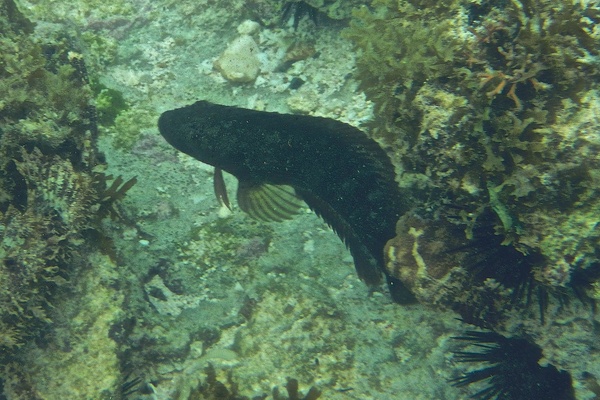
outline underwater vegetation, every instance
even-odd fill
[[[0,105],[0,361],[3,366],[3,392],[12,399],[37,398],[30,384],[34,383],[20,360],[22,348],[45,335],[52,335],[56,303],[74,287],[74,276],[93,263],[89,257],[89,253],[102,248],[95,238],[102,236],[100,222],[103,217],[117,214],[115,204],[135,183],[135,178],[124,183],[121,177],[108,184],[113,178],[104,174],[104,158],[97,148],[96,116],[84,62],[80,54],[74,50],[68,37],[47,38],[47,43],[41,45],[31,37],[33,25],[23,17],[12,0],[3,0],[0,4],[0,90],[3,94]]]
[[[282,15],[288,26],[311,27],[310,16],[318,13],[333,19],[352,19],[345,34],[357,48],[358,68],[353,75],[377,108],[372,133],[390,152],[403,183],[420,200],[418,209],[408,211],[393,230],[398,215],[385,221],[391,239],[386,248],[387,270],[426,305],[455,310],[464,321],[501,332],[485,334],[466,333],[462,341],[479,349],[455,355],[474,369],[454,382],[479,398],[545,396],[548,391],[572,399],[568,370],[579,384],[589,374],[575,368],[541,332],[561,326],[575,330],[567,316],[555,324],[556,317],[569,313],[569,303],[590,312],[600,296],[597,214],[599,181],[597,128],[598,10],[592,2],[510,1],[371,1],[313,1],[297,2],[249,0],[241,11],[268,26],[280,26]],[[140,124],[155,120],[154,113],[130,108],[119,91],[87,84],[81,58],[65,37],[48,46],[29,41],[30,23],[19,15],[12,2],[3,1],[0,42],[2,65],[0,83],[11,95],[0,100],[0,269],[0,312],[4,374],[3,391],[12,398],[32,398],[33,378],[18,365],[30,342],[44,343],[55,334],[57,304],[75,286],[76,272],[99,262],[86,256],[103,234],[98,220],[107,216],[118,219],[121,213],[115,205],[136,182],[106,176],[104,160],[96,147],[96,122],[114,127],[113,146],[165,158],[160,147],[138,141]],[[154,371],[155,382],[169,375],[159,368],[186,358],[190,341],[199,340],[208,348],[218,340],[217,328],[185,338],[194,328],[176,321],[162,325],[156,320],[172,320],[169,316],[138,312],[131,297],[146,297],[147,308],[166,307],[187,296],[189,287],[205,282],[183,282],[180,266],[161,259],[146,276],[130,274],[142,293],[129,297],[127,316],[111,326],[107,340],[120,346],[119,359]],[[222,252],[229,251],[240,264],[270,251],[271,236],[262,233],[241,244],[231,236],[242,235],[241,228],[221,219],[182,247],[187,264],[222,267]],[[92,48],[98,65],[115,61],[115,38],[131,26],[118,22],[132,14],[128,9],[110,21],[90,21],[82,40]],[[181,398],[243,398],[244,389],[214,371]],[[318,399],[318,389],[302,390],[290,379],[285,389],[268,390],[275,399]],[[166,221],[178,212],[175,203],[166,199],[144,211],[153,219]],[[127,399],[150,391],[137,377],[112,387]],[[241,295],[243,306],[233,324],[250,321],[263,299]],[[310,61],[316,46],[309,45],[283,64],[282,71],[298,60]],[[595,326],[594,318],[582,313],[579,322]],[[184,6],[196,11],[213,1]],[[79,354],[67,340],[64,353]],[[274,266],[271,275],[283,274],[283,266]],[[101,40],[99,32],[110,32],[112,40]],[[550,364],[539,365],[542,349]],[[209,247],[203,252],[191,250],[200,244]],[[311,317],[305,331],[315,331]],[[114,287],[134,284],[112,281]],[[334,344],[326,354],[338,354]],[[289,88],[303,84],[299,77]],[[161,337],[160,329],[174,333]]]
[[[227,383],[222,383],[217,376],[217,371],[210,363],[205,369],[206,378],[195,387],[188,391],[183,390],[175,394],[174,400],[263,400],[267,398],[267,394],[258,395],[251,397],[241,395],[237,386],[230,372],[227,376]],[[299,389],[299,381],[289,377],[285,387],[287,395],[283,394],[278,387],[274,387],[271,394],[273,400],[316,400],[320,398],[321,392],[315,387],[311,387],[304,396]]]
[[[598,6],[549,1],[470,4],[458,1],[448,3],[374,0],[370,6],[356,9],[345,35],[354,42],[358,51],[358,77],[363,88],[376,107],[376,117],[372,124],[373,132],[396,150],[391,155],[401,167],[401,180],[420,194],[428,210],[453,205],[462,208],[447,219],[449,225],[462,225],[462,237],[474,246],[485,241],[473,237],[473,228],[494,221],[487,231],[498,238],[496,248],[521,253],[529,262],[516,264],[532,270],[521,275],[553,291],[562,291],[580,271],[591,277],[597,267],[600,232],[597,227],[600,153],[593,116],[598,109],[596,77],[600,76],[598,33],[593,27],[600,17]],[[454,243],[440,248],[445,252],[464,244]],[[443,212],[433,218],[445,219]],[[595,293],[588,291],[586,296],[595,297]],[[413,275],[404,279],[420,279]],[[489,218],[490,209],[496,218]]]
[[[102,163],[93,145],[95,132],[90,129],[92,115],[84,85],[83,71],[77,69],[79,61],[76,55],[52,46],[44,48],[27,39],[27,25],[12,27],[15,22],[3,20],[3,32],[12,32],[1,37],[3,68],[0,72],[1,92],[11,94],[3,98],[0,113],[2,123],[0,141],[0,204],[2,273],[0,343],[4,349],[12,349],[22,344],[32,331],[32,327],[48,323],[47,309],[51,306],[49,295],[64,282],[83,230],[93,225],[88,209],[99,201],[101,187],[92,170]],[[2,7],[16,9],[12,2],[5,1]]]
[[[403,186],[411,188],[422,204],[399,218],[396,237],[389,241],[384,252],[389,273],[404,283],[421,303],[457,311],[466,322],[511,336],[517,332],[527,332],[536,340],[541,339],[543,327],[553,324],[553,318],[578,310],[592,324],[600,275],[600,180],[600,143],[598,136],[600,57],[600,7],[594,2],[548,1],[472,2],[462,1],[438,2],[423,0],[372,0],[369,5],[355,9],[349,26],[342,34],[353,42],[357,51],[357,76],[361,87],[375,106],[375,116],[370,125],[372,134],[388,146]],[[504,378],[492,378],[489,391],[482,390],[480,398],[529,398],[526,394],[504,397],[493,386]],[[567,370],[578,366],[550,357],[556,367]],[[465,378],[462,386],[481,380]]]
[[[122,93],[117,90],[109,88],[98,82],[94,82],[90,85],[95,97],[95,105],[98,116],[98,123],[105,125],[113,125],[118,115],[122,112],[128,110],[128,105],[123,97]]]

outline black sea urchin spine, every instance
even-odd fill
[[[493,332],[486,332],[468,331],[465,335],[454,339],[465,341],[481,351],[458,351],[454,352],[456,359],[461,362],[478,363],[487,363],[485,367],[471,371],[451,380],[454,386],[463,387],[478,382],[487,381],[488,386],[472,395],[472,399],[489,400],[493,399],[504,400],[530,400],[534,399],[555,400],[575,400],[571,375],[565,371],[560,371],[552,365],[541,366],[537,363],[542,357],[542,348],[522,338],[508,338]]]

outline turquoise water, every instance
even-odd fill
[[[3,397],[7,399],[173,399],[310,398],[309,389],[319,390],[321,399],[466,399],[490,387],[489,380],[456,387],[456,380],[497,361],[502,371],[492,399],[532,399],[549,385],[550,399],[592,399],[599,396],[598,316],[593,312],[599,289],[600,136],[598,5],[593,2],[455,2],[397,1],[300,2],[283,11],[284,2],[262,0],[171,2],[81,0],[75,3],[27,1],[2,1],[0,92],[0,336]],[[399,185],[410,195],[411,210],[404,215],[385,250],[385,272],[403,282],[416,298],[415,304],[394,304],[386,284],[368,286],[356,276],[353,257],[333,230],[306,206],[295,218],[278,223],[256,221],[236,205],[236,177],[224,174],[232,210],[219,203],[213,188],[213,168],[175,150],[160,135],[156,124],[161,113],[199,100],[257,110],[330,118],[358,127],[388,153]],[[504,335],[491,343],[505,349],[504,356],[485,355],[469,363],[461,352],[486,352],[468,341],[452,339],[473,330]],[[299,381],[299,398],[285,390],[289,378]],[[333,186],[353,177],[332,175],[328,178]],[[566,373],[553,376],[550,365]]]

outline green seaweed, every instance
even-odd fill
[[[348,29],[343,31],[343,36],[353,41],[359,52],[357,64],[360,87],[375,104],[377,122],[376,126],[382,132],[397,131],[391,127],[400,117],[405,125],[403,131],[409,131],[410,125],[419,123],[412,114],[410,105],[417,91],[425,82],[452,76],[455,57],[463,51],[466,45],[464,39],[453,35],[455,22],[446,15],[439,13],[439,9],[452,8],[452,4],[422,8],[407,1],[374,0],[369,7],[365,6],[355,9]]]
[[[88,302],[86,317],[71,325],[65,322],[64,298],[87,295],[79,280],[90,265],[98,266],[99,244],[94,238],[102,235],[101,219],[112,210],[113,202],[121,198],[136,180],[132,180],[120,187],[107,188],[107,177],[102,172],[106,166],[96,144],[98,136],[91,90],[82,56],[72,47],[72,41],[65,35],[57,33],[44,38],[44,45],[31,34],[31,26],[18,11],[12,0],[0,0],[0,89],[4,95],[0,103],[0,360],[6,368],[1,383],[4,396],[15,400],[42,398],[44,374],[52,372],[47,358],[35,356],[37,366],[33,367],[25,348],[40,352],[51,351],[35,346],[34,341],[43,337],[48,347],[69,341],[58,339],[66,331],[79,329],[81,338],[94,336],[88,324],[107,324],[108,319],[94,318],[91,314],[114,313],[115,298],[100,307]],[[93,392],[96,399],[101,389],[109,388],[115,371],[116,359],[108,349],[115,344],[104,335],[85,350],[109,355],[95,358],[105,375],[86,382],[84,391]],[[51,359],[64,371],[74,367],[75,354],[84,349],[76,348],[60,354],[53,353]],[[72,379],[80,379],[76,374],[66,374]],[[96,285],[95,291],[103,291],[100,285]]]
[[[126,151],[131,149],[141,136],[143,130],[151,129],[153,126],[153,115],[150,111],[137,107],[125,109],[118,113],[114,121],[114,127],[111,127],[110,132],[113,142],[113,146],[118,149]]]
[[[110,126],[115,124],[115,121],[119,114],[129,109],[129,106],[121,92],[115,89],[110,88],[99,82],[93,80],[91,87],[95,96],[95,106],[97,111],[99,123],[105,126]]]
[[[594,3],[546,0],[537,1],[483,2],[454,1],[442,3],[420,0],[372,0],[369,5],[356,10],[344,35],[354,43],[357,51],[357,77],[368,98],[375,103],[375,117],[370,126],[372,135],[388,143],[405,185],[419,181],[412,192],[431,209],[445,209],[449,203],[463,209],[461,217],[468,226],[483,216],[484,210],[493,209],[498,217],[493,223],[493,231],[504,239],[503,243],[525,253],[541,255],[533,269],[534,281],[551,290],[561,290],[570,285],[571,277],[598,264],[597,244],[600,237],[593,214],[600,208],[598,179],[600,167],[600,144],[593,134],[599,128],[595,114],[599,112],[600,40],[597,24],[600,19],[600,7]]]

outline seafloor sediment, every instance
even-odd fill
[[[478,324],[510,336],[524,336],[542,347],[545,361],[571,373],[578,399],[595,398],[589,382],[600,376],[597,342],[598,317],[591,306],[598,298],[600,166],[598,10],[594,2],[513,1],[498,7],[491,2],[450,1],[307,2],[284,13],[284,1],[81,1],[67,3],[24,0],[16,4],[33,25],[16,16],[1,36],[3,48],[18,46],[14,60],[3,50],[1,83],[7,94],[0,102],[0,150],[15,161],[0,162],[0,259],[13,280],[15,265],[30,267],[25,294],[33,296],[0,309],[4,395],[9,399],[209,399],[213,372],[232,398],[266,395],[279,400],[289,378],[297,379],[304,394],[316,386],[324,399],[462,399],[484,388],[485,382],[457,389],[448,382],[470,368],[452,356],[458,345],[451,338]],[[332,231],[308,209],[293,220],[275,224],[254,221],[234,206],[229,212],[214,199],[211,168],[175,151],[160,137],[155,123],[162,112],[200,99],[255,109],[331,117],[362,128],[381,143],[393,160],[400,184],[413,192],[414,213],[405,216],[387,250],[390,271],[407,284],[421,303],[402,307],[391,302],[386,287],[368,288],[356,277],[352,257]],[[519,268],[527,268],[527,300],[513,302],[520,286],[480,265],[490,260],[473,256],[471,250],[492,237],[492,257],[502,259],[507,247]],[[60,42],[68,62],[81,56],[90,82],[72,84],[72,70],[48,65],[48,42]],[[26,164],[52,165],[58,175],[77,174],[77,187],[64,198],[35,181],[53,183],[53,173],[25,168]],[[33,255],[49,242],[56,263],[34,264],[31,258],[14,256],[22,245]],[[36,235],[9,237],[21,222],[35,220]],[[23,86],[42,78],[49,89],[14,91],[14,75]],[[138,179],[128,190],[110,189],[111,178]],[[54,209],[30,216],[50,199]],[[98,115],[92,122],[85,111],[93,103]],[[83,209],[75,209],[77,196],[87,196]],[[30,192],[29,203],[15,199],[24,190]],[[236,180],[225,176],[232,199]],[[98,136],[89,134],[90,124],[98,124]],[[0,305],[13,301],[0,292]],[[538,303],[546,301],[542,323]],[[43,276],[43,297],[36,291]]]

